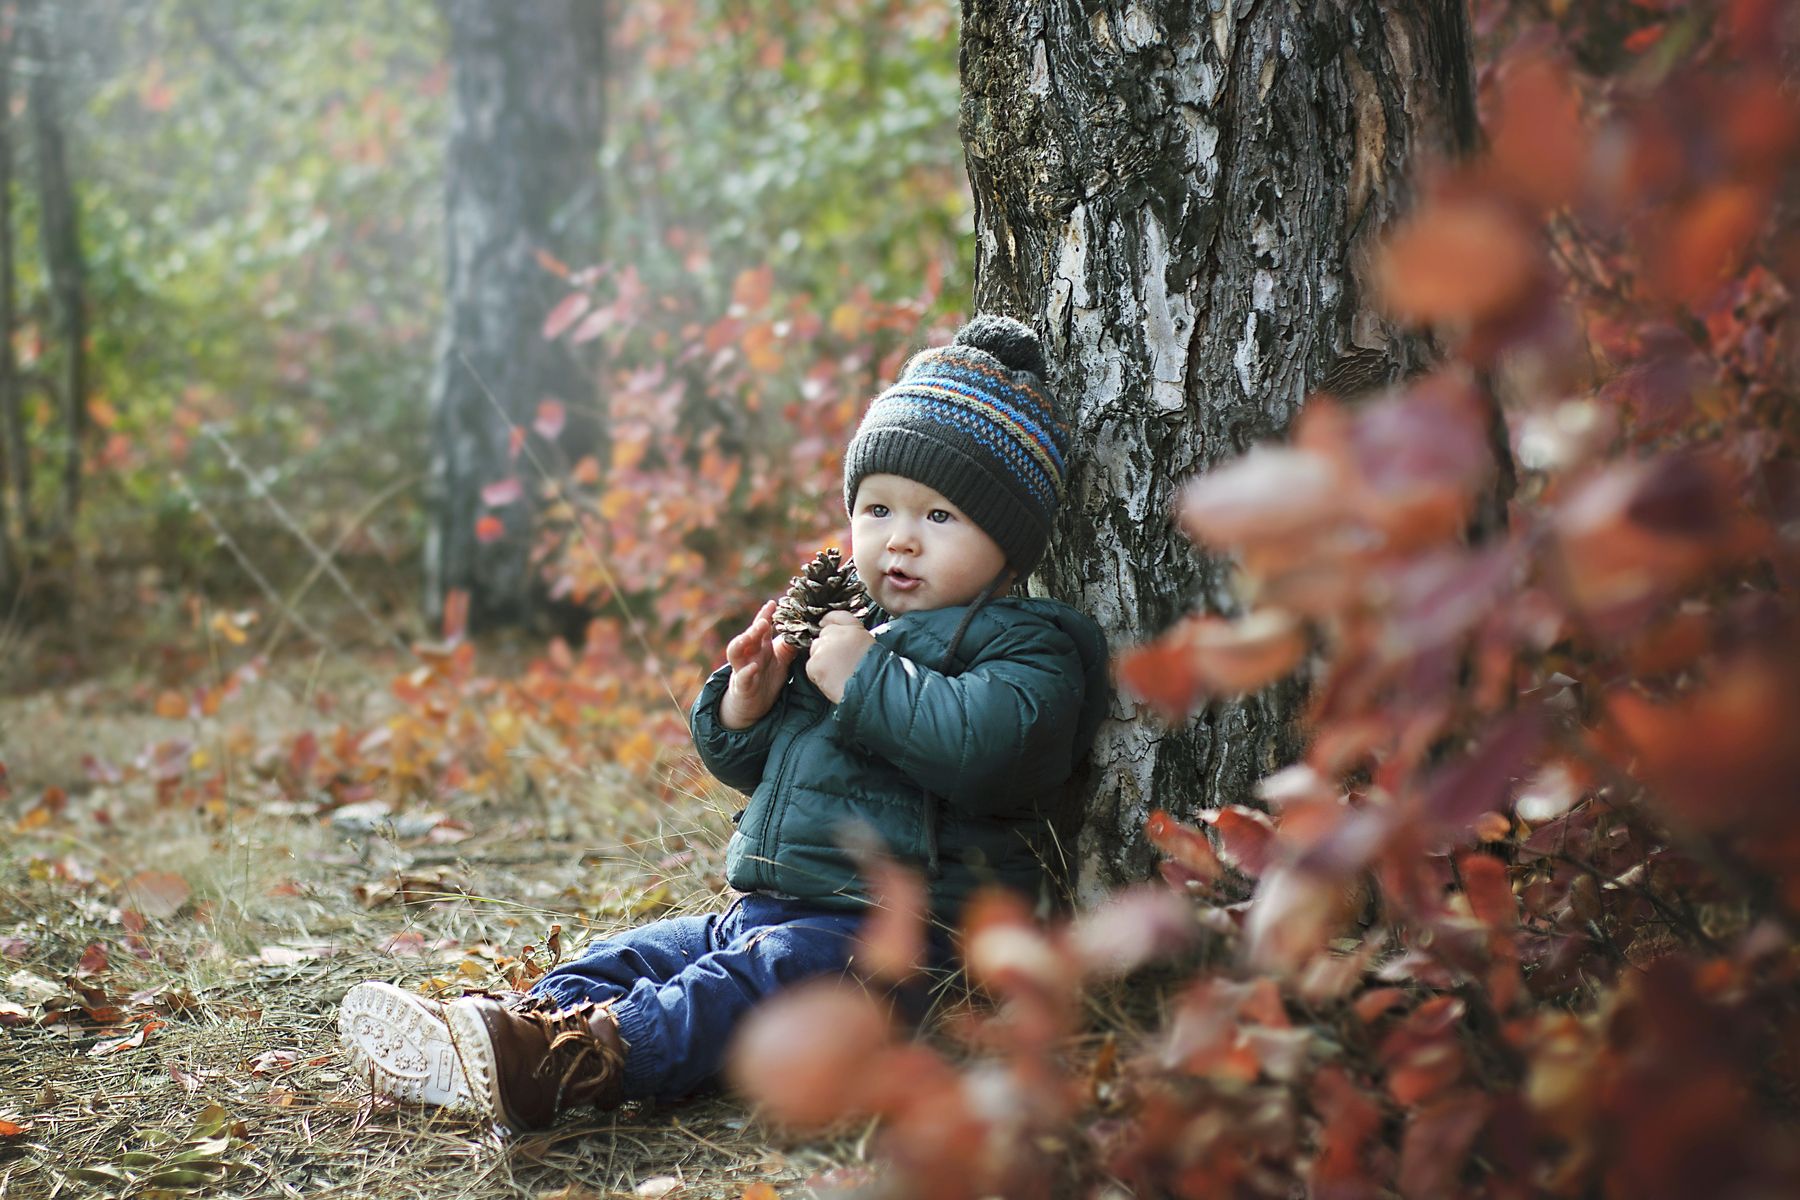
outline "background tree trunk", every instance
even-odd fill
[[[512,427],[528,430],[541,400],[576,401],[593,386],[564,349],[541,338],[542,318],[564,291],[536,259],[539,251],[578,262],[584,259],[597,231],[594,210],[601,131],[605,28],[600,0],[537,0],[528,4],[496,4],[486,0],[443,0],[450,32],[454,100],[447,161],[448,300],[432,390],[431,520],[425,549],[427,613],[436,622],[449,589],[468,589],[471,622],[479,626],[515,623],[528,614],[533,588],[527,557],[539,481],[529,455],[508,452]],[[482,487],[516,475],[523,486],[523,499],[492,510],[483,507]],[[483,514],[501,518],[506,530],[498,540],[478,542],[475,525]],[[578,453],[581,427],[572,422],[563,448]]]
[[[15,300],[12,199],[13,161],[11,109],[13,64],[19,32],[9,16],[0,16],[0,622],[4,620],[20,585],[21,568],[13,533],[8,497],[20,523],[21,541],[31,540],[30,516],[29,457],[25,440],[22,399],[12,341]]]
[[[1332,371],[1394,380],[1427,360],[1430,346],[1389,326],[1370,309],[1365,270],[1373,237],[1406,202],[1409,173],[1425,158],[1458,154],[1476,138],[1467,20],[1462,3],[1322,0],[1307,4],[1220,0],[1201,5],[1161,0],[965,0],[961,53],[964,145],[976,208],[976,307],[1036,321],[1054,360],[1058,391],[1076,420],[1076,448],[1060,530],[1033,585],[1080,606],[1100,620],[1117,648],[1149,637],[1195,606],[1232,611],[1228,563],[1203,559],[1171,521],[1175,496],[1185,479],[1285,429],[1307,395]],[[1184,813],[1246,799],[1254,782],[1299,751],[1292,719],[1300,690],[1289,683],[1240,702],[1215,704],[1190,722],[1168,729],[1121,700],[1102,731],[1083,796],[1087,821],[1078,843],[1082,895],[1148,875],[1153,857],[1141,833],[1152,807]]]
[[[70,535],[80,499],[83,442],[86,429],[86,320],[84,290],[85,267],[80,240],[77,200],[67,167],[65,124],[58,85],[65,46],[57,25],[58,8],[34,0],[21,8],[29,67],[27,90],[39,204],[39,231],[53,321],[65,349],[60,381],[53,385],[59,396],[66,438],[62,456],[61,487],[56,526],[60,535]]]

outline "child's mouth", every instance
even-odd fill
[[[897,569],[891,569],[886,572],[884,577],[888,586],[899,592],[908,592],[915,589],[921,584],[922,580]]]

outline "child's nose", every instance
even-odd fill
[[[916,552],[918,547],[917,533],[910,522],[901,521],[894,523],[890,529],[887,543],[889,551],[909,553]]]

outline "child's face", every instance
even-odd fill
[[[894,474],[872,474],[859,482],[852,514],[853,559],[859,576],[877,604],[893,615],[968,604],[1000,573],[1006,557],[997,543],[937,490]]]

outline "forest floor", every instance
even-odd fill
[[[740,1197],[805,1195],[823,1183],[863,1176],[868,1129],[806,1142],[786,1140],[729,1097],[566,1117],[553,1131],[503,1140],[465,1121],[372,1101],[367,1084],[349,1073],[336,1044],[335,1006],[353,983],[379,978],[441,996],[517,980],[526,961],[545,966],[552,925],[567,957],[589,938],[667,912],[723,906],[718,870],[728,826],[718,793],[691,778],[675,804],[635,796],[632,777],[583,779],[553,794],[473,795],[372,817],[316,804],[238,800],[229,785],[210,802],[171,801],[143,765],[192,721],[158,717],[144,695],[144,662],[103,675],[0,696],[0,1183],[4,1197],[166,1196]],[[309,727],[321,737],[347,712],[379,713],[395,663],[376,656],[277,662],[230,701],[262,745]],[[188,729],[190,756],[209,754],[207,730]],[[317,700],[334,697],[329,721]]]

